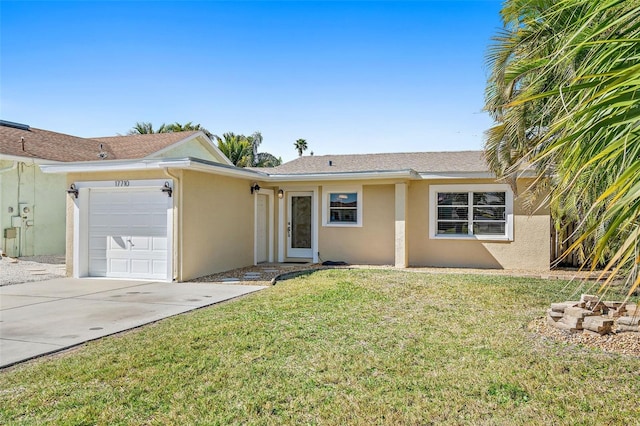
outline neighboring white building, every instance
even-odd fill
[[[88,139],[34,128],[29,126],[0,120],[0,250],[11,257],[42,255],[64,255],[66,244],[65,226],[67,189],[66,175],[43,174],[40,165],[101,160],[151,159],[189,156],[230,165],[228,160],[202,131],[189,132],[120,136]]]

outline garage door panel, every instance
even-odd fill
[[[121,259],[113,258],[108,260],[109,268],[109,272],[111,273],[120,274],[126,274],[129,268],[128,261],[127,259]]]
[[[171,206],[171,199],[156,188],[138,188],[116,189],[110,188],[106,190],[92,190],[90,194],[89,207],[89,275],[100,276],[130,278],[168,279],[168,261],[169,251],[167,214]]]
[[[152,274],[152,267],[151,260],[145,259],[146,260],[138,259],[131,259],[131,272],[135,274]]]

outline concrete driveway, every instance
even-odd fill
[[[178,314],[238,297],[267,287],[251,285],[234,285],[195,283],[161,283],[157,282],[98,279],[81,279],[61,278],[51,280],[19,284],[0,287],[0,368],[4,367],[42,355],[58,351],[101,337],[136,327]]]

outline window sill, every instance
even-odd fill
[[[323,223],[322,227],[332,227],[347,228],[362,227],[362,223]]]
[[[455,240],[478,241],[491,241],[512,242],[514,238],[509,238],[508,236],[502,235],[490,236],[492,235],[480,235],[476,236],[470,235],[432,235],[429,239],[444,240]]]

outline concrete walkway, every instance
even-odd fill
[[[0,368],[46,354],[62,350],[95,339],[150,323],[161,319],[234,298],[267,288],[263,286],[195,283],[164,283],[145,281],[59,278],[55,279],[0,287]]]

